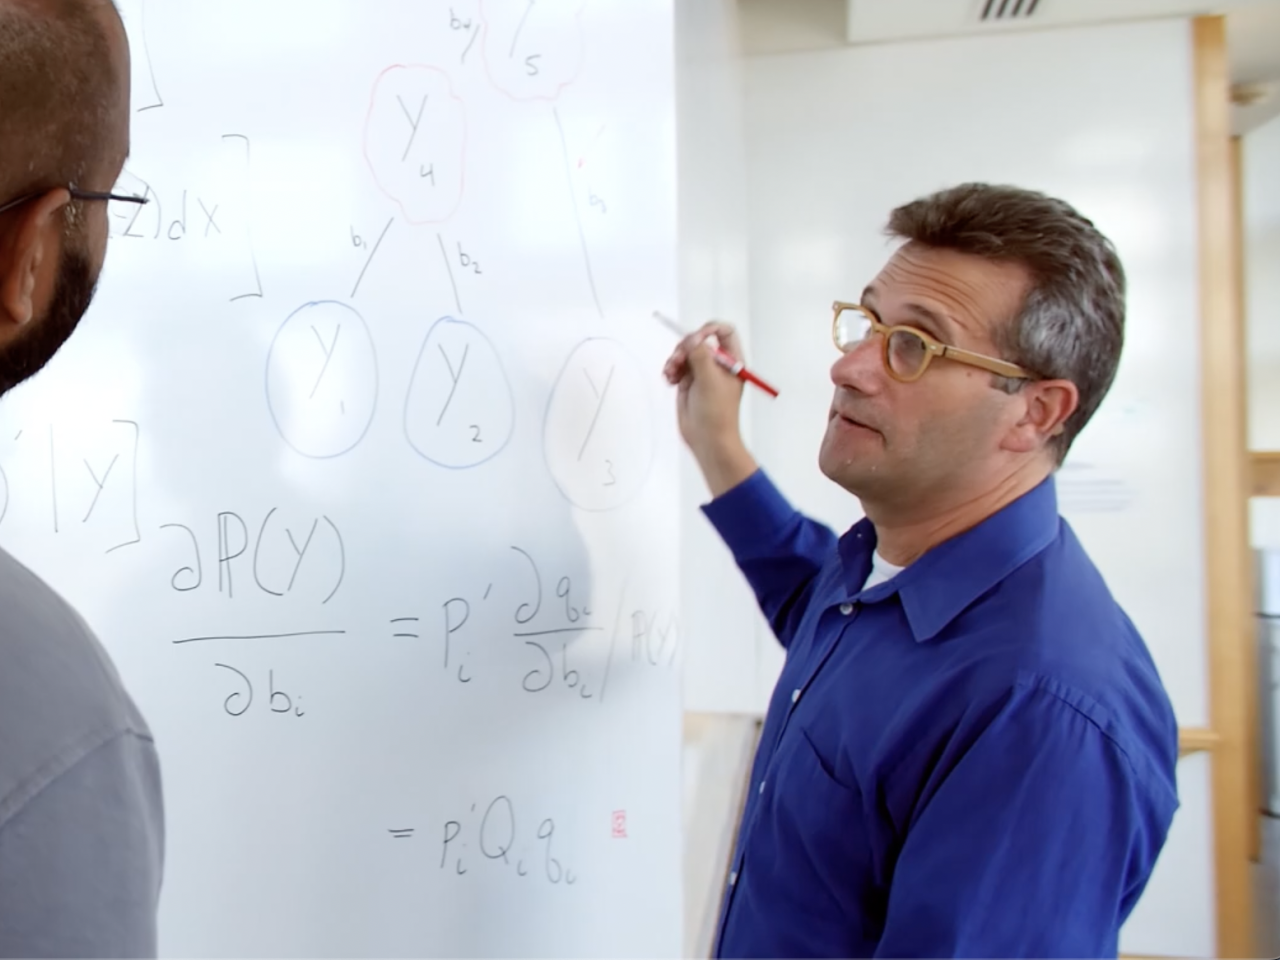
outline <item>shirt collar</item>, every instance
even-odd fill
[[[1057,537],[1060,523],[1053,476],[972,528],[926,552],[893,579],[857,594],[860,601],[873,604],[898,593],[914,638],[918,642],[930,641],[979,597],[1049,545]],[[863,518],[840,539],[839,550],[849,582],[859,590],[870,569],[870,555],[876,544],[875,528]]]

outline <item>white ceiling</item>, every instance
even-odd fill
[[[745,48],[749,55],[835,48],[853,44],[1030,29],[1041,29],[1101,22],[1216,13],[1225,14],[1233,84],[1262,84],[1264,90],[1276,87],[1262,103],[1234,107],[1235,132],[1243,133],[1280,114],[1280,0],[1035,0],[1033,14],[1025,16],[1034,0],[954,0],[738,0]],[[1003,5],[1005,18],[982,18],[982,14],[998,15]]]
[[[1144,19],[1226,11],[1251,4],[1251,0],[1132,0],[847,0],[847,38],[853,43],[970,33],[985,33],[1022,29],[1045,29],[1069,25]]]
[[[1227,34],[1233,84],[1262,84],[1269,92],[1268,100],[1253,106],[1236,106],[1234,117],[1236,132],[1241,133],[1259,126],[1280,113],[1280,0],[1258,3],[1229,12],[1227,18]]]

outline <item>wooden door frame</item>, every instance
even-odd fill
[[[1246,436],[1245,351],[1240,275],[1242,258],[1232,137],[1225,17],[1210,16],[1193,19],[1192,35],[1198,204],[1198,229],[1201,333],[1203,502],[1209,681],[1210,730],[1215,739],[1211,754],[1217,955],[1223,958],[1253,956],[1253,911],[1250,864],[1257,824],[1257,798],[1252,791],[1256,731],[1250,721],[1256,714],[1254,634],[1252,620],[1252,569],[1248,530],[1249,465]]]

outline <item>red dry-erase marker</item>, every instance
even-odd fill
[[[778,391],[747,368],[743,362],[736,359],[719,347],[718,343],[712,342],[709,345],[717,362],[730,373],[743,381],[751,383],[773,397],[778,397]],[[662,323],[682,338],[688,335],[673,320],[658,311],[654,311],[653,316]]]

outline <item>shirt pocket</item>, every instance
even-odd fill
[[[832,762],[823,757],[805,728],[797,726],[788,731],[785,747],[780,749],[774,774],[772,822],[779,850],[773,866],[786,890],[782,897],[804,922],[830,927],[836,943],[852,933],[863,937],[884,922],[877,906],[883,898],[876,892],[860,791],[835,779]]]

